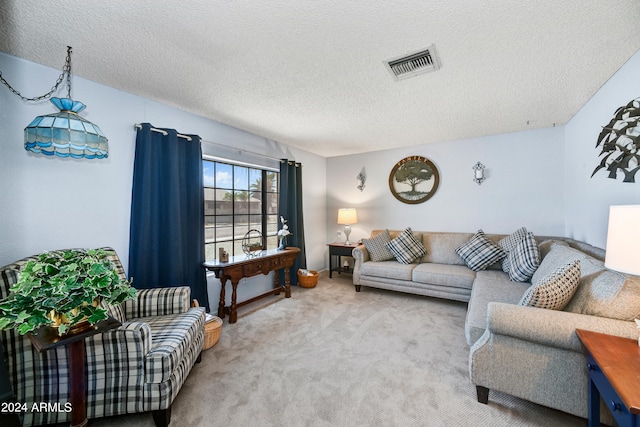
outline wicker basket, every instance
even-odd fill
[[[209,313],[206,313],[206,318],[204,328],[205,335],[204,339],[203,350],[206,350],[214,346],[218,341],[220,337],[222,325],[223,323],[222,319]],[[199,303],[197,299],[193,299],[191,306],[194,307],[200,307]]]
[[[318,272],[314,270],[307,270],[309,275],[302,275],[299,269],[298,274],[298,285],[304,288],[312,288],[316,286],[318,281]]]
[[[205,335],[203,349],[204,350],[208,349],[214,346],[218,341],[220,337],[223,322],[222,319],[217,316],[211,316],[212,318],[206,322],[204,327]],[[210,315],[206,316],[209,317]]]

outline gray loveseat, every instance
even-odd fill
[[[578,328],[636,339],[639,333],[632,319],[640,314],[640,278],[611,271],[604,268],[604,250],[575,240],[559,237],[535,237],[541,264],[533,275],[533,281],[559,266],[580,260],[580,283],[574,296],[563,310],[553,310],[517,305],[531,285],[531,281],[513,282],[498,262],[481,271],[472,271],[455,251],[473,237],[474,233],[414,232],[414,236],[424,244],[427,254],[411,264],[403,264],[395,260],[371,261],[367,248],[361,245],[352,251],[355,260],[353,282],[357,291],[363,286],[373,287],[468,302],[465,335],[470,348],[469,368],[471,381],[477,388],[479,402],[487,403],[490,389],[496,390],[585,418],[588,406],[587,355],[575,332]],[[487,234],[488,239],[496,244],[508,236]],[[609,411],[601,410],[603,421],[611,423]],[[401,231],[390,231],[391,238],[398,236]],[[372,238],[385,230],[374,230]]]

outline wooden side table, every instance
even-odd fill
[[[41,327],[36,335],[27,335],[38,352],[42,352],[60,346],[68,346],[69,356],[69,385],[71,409],[71,427],[85,427],[88,422],[86,415],[85,355],[84,346],[84,339],[90,336],[105,332],[111,329],[121,326],[120,322],[109,316],[108,319],[97,323],[86,330],[74,334],[70,334],[60,337],[52,328],[46,327]]]
[[[640,427],[640,348],[637,340],[629,339],[585,330],[577,329],[576,333],[588,352],[589,400],[588,427],[600,426],[600,396],[611,412],[619,427]]]
[[[326,244],[329,246],[329,271],[330,279],[332,276],[332,272],[337,270],[338,274],[342,272],[341,261],[341,257],[344,256],[352,257],[352,253],[353,249],[357,247],[357,244],[352,244],[348,245],[343,243],[336,243],[338,242]],[[337,260],[337,264],[334,265],[334,260]]]
[[[9,377],[9,373],[4,356],[3,342],[0,339],[0,405],[4,405],[0,409],[0,425],[7,427],[20,427],[22,424],[21,418],[18,412],[12,410],[10,403],[15,403],[15,397]]]

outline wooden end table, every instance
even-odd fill
[[[332,272],[336,270],[339,274],[343,271],[341,265],[341,257],[344,256],[352,257],[352,253],[353,249],[357,247],[357,244],[349,244],[334,242],[336,243],[328,243],[327,246],[329,246],[329,271],[330,279],[332,276]],[[334,260],[337,260],[337,264],[334,266]]]
[[[35,335],[29,334],[28,336],[37,351],[42,352],[60,346],[67,346],[69,353],[69,385],[71,409],[71,427],[83,427],[87,425],[86,408],[85,362],[84,339],[86,338],[118,327],[122,324],[110,316],[109,318],[96,324],[85,330],[77,333],[65,335],[60,337],[54,329],[49,327],[41,327]]]
[[[588,427],[600,426],[600,396],[611,412],[619,427],[640,426],[640,348],[637,340],[630,339],[589,331],[577,329],[576,333],[588,352],[589,400]]]

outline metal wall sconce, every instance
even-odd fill
[[[473,179],[479,186],[486,178],[484,171],[485,167],[482,163],[478,161],[473,167],[474,173],[474,177]]]
[[[365,167],[363,167],[360,172],[356,178],[359,182],[359,186],[358,184],[357,188],[358,189],[362,192],[365,186],[366,178],[367,178],[366,171]]]

